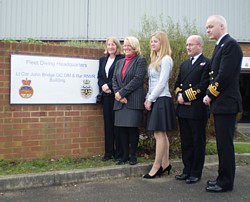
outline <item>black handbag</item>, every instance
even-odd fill
[[[103,100],[103,92],[102,91],[100,92],[99,93],[96,97],[96,102],[97,104],[101,104]]]

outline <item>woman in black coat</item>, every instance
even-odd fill
[[[114,125],[114,114],[113,110],[114,100],[114,93],[112,89],[112,79],[116,62],[124,57],[124,55],[121,55],[122,48],[120,43],[118,39],[114,38],[108,38],[106,41],[105,56],[101,57],[99,60],[98,83],[99,87],[103,94],[102,98],[103,110],[104,123],[105,147],[105,152],[102,160],[105,161],[109,160],[113,158],[117,159],[121,157],[121,149],[117,129]]]

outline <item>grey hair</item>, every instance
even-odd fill
[[[199,35],[192,35],[192,37],[196,37],[195,38],[199,44],[201,44],[203,47],[204,43],[203,38]]]
[[[210,18],[211,17],[217,19],[215,20],[224,26],[225,33],[226,31],[227,33],[227,22],[225,18],[226,17],[224,17],[220,15],[213,15],[208,18]]]

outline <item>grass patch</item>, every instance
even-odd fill
[[[238,142],[234,143],[235,153],[250,153],[250,144],[244,143],[236,143]],[[217,154],[217,152],[216,143],[208,143],[206,146],[206,155],[212,155]]]
[[[69,170],[89,168],[93,168],[109,166],[115,166],[115,162],[111,160],[103,162],[101,159],[101,156],[96,156],[89,158],[64,158],[54,159],[46,158],[30,160],[0,160],[0,176],[18,174],[36,173],[45,172],[65,170],[65,171]],[[238,143],[234,143],[235,147],[235,153],[250,153],[250,144],[244,143]],[[217,154],[216,143],[214,142],[208,142],[206,148],[206,155],[212,155]],[[146,156],[144,157],[138,157],[138,163],[152,163],[155,156]]]
[[[102,156],[96,156],[88,158],[58,158],[60,159],[45,158],[30,160],[0,160],[0,176],[19,174],[35,173],[55,171],[80,169],[91,168],[95,168],[109,166],[115,166],[115,162],[111,160],[104,162],[101,160]],[[154,152],[147,149],[150,147],[155,148],[154,141],[152,140],[144,140],[139,144],[138,161],[140,163],[152,163],[154,159]],[[250,137],[240,134],[235,135],[235,143],[234,141],[235,149],[235,153],[250,153]],[[212,155],[217,154],[216,143],[213,138],[212,142],[207,143],[206,150],[206,155]],[[173,154],[170,156],[173,158]]]
[[[115,165],[115,162],[111,160],[103,162],[101,159],[101,156],[94,156],[96,157],[86,158],[64,158],[54,159],[46,158],[30,160],[15,160],[17,161],[11,160],[0,160],[0,176],[6,175],[19,174],[35,173],[44,172],[56,171],[65,170],[72,170],[76,169],[93,168],[102,167]],[[139,163],[143,163],[152,162],[152,159],[147,159],[143,157],[139,157],[138,160]]]
[[[250,153],[250,140],[249,136],[248,136],[237,131],[236,132],[234,138],[234,143],[235,153]],[[212,155],[217,154],[216,142],[215,137],[214,137],[210,139],[206,146],[206,155]]]
[[[217,152],[216,143],[207,143],[206,148],[206,155],[212,155],[217,154]]]
[[[237,153],[250,153],[250,144],[234,144],[236,154]]]

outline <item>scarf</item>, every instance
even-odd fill
[[[133,55],[126,55],[125,58],[125,63],[122,69],[121,76],[123,81],[125,74],[125,73],[127,69],[129,64],[134,57],[138,55],[135,53],[131,54]]]

